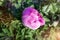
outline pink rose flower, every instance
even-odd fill
[[[22,14],[22,19],[23,25],[24,25],[29,28],[34,30],[39,28],[39,27],[44,25],[45,23],[45,21],[41,14],[35,9],[32,7],[29,7],[25,8]]]

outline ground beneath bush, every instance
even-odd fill
[[[38,37],[39,37],[38,40],[41,38],[41,40],[60,40],[60,27],[57,27],[53,28],[55,27],[51,27],[41,33]]]

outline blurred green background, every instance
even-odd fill
[[[54,28],[58,27],[56,26],[60,27],[60,1],[58,0],[0,0],[0,40],[55,40],[53,39],[48,39],[44,38],[45,32],[44,34],[45,31],[50,32],[51,27],[52,28],[56,29]],[[22,15],[22,11],[27,7],[28,7],[31,6],[33,7],[40,12],[43,16],[46,22],[45,25],[36,30],[32,30],[28,28],[25,27],[22,23],[21,17]],[[42,31],[44,33],[42,36]],[[50,34],[45,33],[48,35]],[[53,30],[53,29],[52,29],[52,30]]]

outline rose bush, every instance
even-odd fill
[[[60,30],[59,28],[60,28],[60,26],[58,26],[58,25],[60,25],[59,21],[60,22],[60,2],[57,2],[57,0],[0,0],[0,40],[55,40],[55,39],[60,40],[60,36],[59,36],[59,33],[60,31],[57,32],[54,31],[54,29],[56,29],[56,28]],[[57,27],[53,25],[57,25]],[[57,27],[59,27],[59,28],[57,28]],[[50,29],[53,28],[53,29]],[[33,7],[35,7],[33,8]],[[42,16],[42,15],[44,15]],[[31,30],[31,29],[33,29]],[[36,30],[36,29],[38,29]],[[55,32],[55,34],[54,33]],[[50,34],[52,34],[50,35]],[[55,35],[55,34],[57,34]],[[40,13],[39,13],[40,12]],[[42,14],[42,15],[41,14]],[[6,22],[5,21],[6,21]],[[58,24],[58,25],[57,25]],[[43,26],[44,25],[44,26]],[[41,27],[42,26],[42,27]],[[40,27],[40,28],[39,27]],[[38,28],[39,28],[39,29]],[[54,32],[53,31],[54,31]],[[48,37],[48,38],[47,38]],[[55,37],[55,38],[54,38]]]

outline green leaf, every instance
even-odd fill
[[[17,28],[18,25],[19,28],[18,23],[19,25],[19,20],[14,20],[16,21],[12,21],[11,24],[12,27]]]
[[[20,4],[14,4],[15,7],[18,8],[20,7]]]
[[[6,28],[1,30],[5,33],[3,34],[5,34],[9,36],[11,36],[11,35],[10,31]]]
[[[47,5],[42,8],[42,12],[43,12],[47,15],[49,14],[47,13],[51,10],[50,9],[49,5]]]
[[[14,28],[10,26],[9,29],[11,35],[9,36],[13,36],[13,32]]]
[[[20,37],[19,33],[17,33],[16,36],[16,40]]]
[[[0,0],[0,7],[4,1],[5,0]]]
[[[0,33],[0,36],[5,36],[5,34],[4,33]]]
[[[44,18],[46,22],[50,22],[50,21],[45,15]]]
[[[16,3],[13,5],[17,8],[19,8],[21,5],[21,1],[23,0],[17,0],[18,3]]]
[[[9,33],[8,29],[7,30],[6,28],[1,30],[5,33]]]
[[[0,2],[0,6],[1,6],[3,2]]]
[[[53,13],[53,15],[56,11],[57,13],[58,8],[56,4],[58,3],[50,3],[52,4],[43,6],[42,11],[43,12],[44,12],[47,16],[49,12]]]
[[[57,13],[58,7],[57,9],[56,3],[52,3],[54,4],[50,4],[50,12],[54,14],[56,11]]]
[[[44,25],[43,30],[47,30],[48,28],[48,26],[46,25]]]

